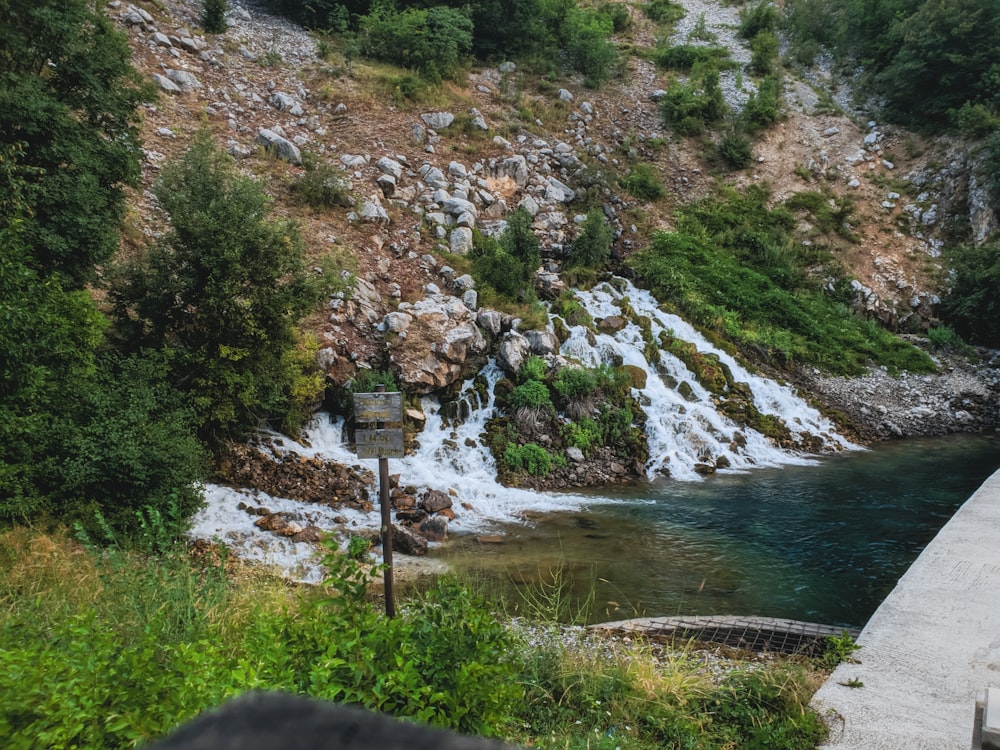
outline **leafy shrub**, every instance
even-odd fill
[[[777,7],[767,0],[763,0],[753,5],[742,9],[740,13],[740,24],[737,33],[741,39],[752,40],[762,33],[774,33],[779,19]]]
[[[585,417],[574,422],[568,422],[563,427],[563,433],[564,439],[569,446],[575,447],[587,454],[593,449],[603,444],[604,430],[596,421],[589,417]]]
[[[699,45],[674,45],[672,46],[659,46],[652,52],[652,59],[660,67],[671,70],[690,71],[696,65],[700,65],[707,70],[719,70],[729,64],[729,53],[727,49],[719,47],[710,47]]]
[[[778,38],[774,32],[766,31],[758,34],[751,40],[751,53],[750,70],[758,75],[770,75],[773,71],[778,51]]]
[[[581,227],[581,231],[571,243],[568,257],[566,263],[567,268],[581,267],[588,268],[595,268],[604,264],[611,257],[611,247],[614,233],[607,221],[603,211],[595,210],[588,213],[586,220]]]
[[[553,382],[553,388],[562,398],[571,399],[592,395],[598,389],[598,380],[594,370],[588,368],[570,367],[562,367]]]
[[[720,141],[718,147],[718,155],[726,165],[732,169],[742,169],[750,165],[752,161],[752,140],[747,134],[739,130],[734,129],[727,132]]]
[[[533,355],[525,359],[518,374],[521,381],[544,381],[548,369],[544,359],[536,355]]]
[[[523,207],[519,207],[507,218],[507,226],[499,240],[501,247],[521,264],[527,279],[531,279],[541,263],[541,245],[532,228],[533,219],[530,213]]]
[[[474,232],[473,259],[473,271],[477,280],[486,284],[509,299],[530,302],[535,299],[533,284],[534,275],[541,263],[541,253],[540,244],[531,227],[533,218],[522,206],[508,217],[507,227],[499,240]]]
[[[664,196],[666,191],[662,181],[653,167],[645,163],[641,163],[634,166],[622,181],[623,187],[631,194],[638,199],[648,201],[655,201]]]
[[[225,32],[227,28],[225,16],[227,9],[227,0],[204,0],[202,10],[201,20],[202,26],[206,33],[211,34],[220,34]]]
[[[993,206],[996,213],[1000,213],[1000,127],[995,132],[988,137],[985,142],[986,154],[985,164],[988,175],[992,175],[992,181],[991,185],[993,200]]]
[[[538,444],[528,443],[522,446],[509,445],[504,454],[503,459],[508,468],[514,471],[522,471],[535,476],[546,476],[552,471],[554,460],[552,455]]]
[[[469,15],[461,10],[444,6],[435,6],[425,9],[412,7],[401,11],[394,10],[388,5],[375,5],[370,14],[361,19],[361,39],[364,52],[377,59],[416,69],[424,76],[434,81],[453,76],[472,49],[473,24]]]
[[[674,24],[685,16],[687,12],[683,6],[671,0],[649,0],[641,6],[644,14],[651,20],[657,23],[664,24]]]
[[[978,245],[959,245],[948,250],[946,255],[952,268],[952,287],[942,301],[943,317],[964,339],[976,344],[1000,348],[1000,242],[995,240]]]
[[[768,127],[778,121],[781,115],[781,100],[783,84],[779,76],[768,75],[760,83],[757,91],[748,98],[740,118],[741,123],[748,132],[755,133]]]
[[[619,33],[624,31],[631,27],[631,17],[625,4],[606,0],[598,6],[598,12],[609,19],[612,24],[612,29],[614,33]]]
[[[586,86],[597,88],[610,77],[612,68],[617,60],[617,51],[608,38],[614,31],[612,19],[598,12],[579,8],[571,7],[565,17],[563,29],[563,42],[566,55],[573,70],[584,74]]]
[[[314,274],[305,265],[305,247],[294,223],[268,217],[269,199],[259,184],[239,173],[231,157],[217,148],[208,130],[200,130],[183,158],[165,167],[153,191],[170,217],[171,229],[146,255],[124,269],[112,292],[119,329],[130,347],[157,349],[170,358],[172,382],[186,394],[199,421],[200,434],[209,441],[242,435],[259,427],[264,420],[282,421],[293,405],[293,393],[309,381],[316,364],[292,355],[298,345],[297,322],[326,294],[341,283],[339,273]]]
[[[342,170],[324,162],[306,170],[304,174],[292,185],[292,192],[298,200],[314,208],[343,207],[350,207],[354,205],[354,198],[350,192],[348,180]]]
[[[60,273],[64,289],[81,289],[96,278],[96,267],[107,262],[120,248],[120,224],[125,212],[127,186],[138,184],[142,151],[138,135],[140,123],[137,106],[152,96],[133,66],[127,37],[105,13],[87,0],[15,0],[0,4],[0,27],[3,31],[3,51],[0,55],[0,154],[6,157],[8,148],[21,143],[19,186],[31,211],[18,218],[29,250],[23,261],[45,278]],[[1,216],[0,223],[5,228],[7,215]],[[6,191],[0,205],[6,203]]]
[[[687,83],[673,82],[660,103],[660,111],[666,124],[672,127],[681,135],[697,135],[703,132],[705,128],[719,122],[725,113],[726,105],[722,94],[718,73],[710,72],[695,80],[694,74]]]
[[[542,382],[538,380],[528,380],[513,389],[507,397],[507,406],[511,409],[526,407],[532,408],[544,406],[551,403],[548,387]]]
[[[982,138],[1000,129],[1000,116],[989,107],[981,103],[974,104],[967,102],[957,110],[953,110],[949,113],[954,123],[964,136],[972,138]]]

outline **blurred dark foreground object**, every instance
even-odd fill
[[[249,693],[191,721],[160,742],[147,746],[146,750],[469,750],[518,750],[512,746],[481,738],[468,736],[406,722],[358,707],[341,705],[278,693]]]

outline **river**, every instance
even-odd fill
[[[862,626],[913,560],[953,513],[1000,464],[1000,436],[959,435],[941,438],[911,439],[819,459],[813,465],[758,469],[744,474],[719,474],[697,483],[663,479],[629,488],[601,490],[575,510],[531,515],[531,521],[498,525],[503,543],[478,543],[470,533],[436,549],[433,554],[494,584],[518,601],[518,592],[560,578],[574,599],[573,612],[591,595],[594,601],[584,617],[589,621],[688,614],[733,614],[781,617],[848,626]]]

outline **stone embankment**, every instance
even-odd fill
[[[1000,353],[979,350],[973,359],[960,354],[940,353],[934,356],[940,371],[933,374],[909,374],[890,375],[883,367],[874,369],[864,376],[852,378],[826,376],[817,371],[801,372],[800,387],[836,414],[863,443],[890,439],[940,435],[962,432],[982,432],[1000,429]]]

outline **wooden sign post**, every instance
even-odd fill
[[[358,458],[377,458],[379,462],[379,488],[381,519],[381,533],[384,565],[384,583],[387,617],[395,617],[393,574],[391,510],[390,504],[389,487],[388,458],[402,458],[405,454],[403,442],[402,419],[402,393],[385,393],[385,385],[378,385],[375,392],[354,394],[354,413],[356,425],[355,441]],[[363,430],[359,425],[367,425]]]

